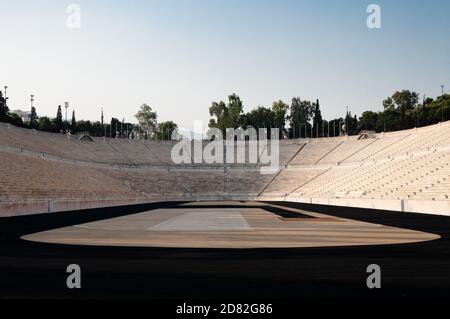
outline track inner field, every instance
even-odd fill
[[[144,205],[0,219],[0,297],[5,298],[106,298],[292,298],[410,298],[414,297],[433,298],[449,298],[450,276],[450,217],[438,216],[290,203],[237,203],[200,205],[196,203],[161,203]],[[442,236],[436,240],[405,244],[334,247],[237,249],[118,247],[52,244],[27,241],[20,238],[26,235],[134,215],[158,209],[173,209],[181,206],[193,209],[239,209],[256,208],[273,212],[289,223],[309,218],[294,212],[301,209],[306,215],[319,214],[361,222],[422,232]],[[81,290],[73,291],[66,288],[66,269],[69,264],[81,265],[83,286]],[[382,267],[382,290],[369,290],[366,285],[367,266],[375,263]]]
[[[299,218],[287,219],[258,207],[240,208],[207,208],[203,208],[201,203],[196,209],[184,204],[177,208],[157,209],[129,216],[120,217],[47,231],[24,236],[25,240],[48,243],[59,244],[101,246],[183,248],[236,249],[271,248],[297,248],[379,245],[412,243],[440,239],[438,235],[376,224],[356,221],[293,209],[292,214],[298,213]]]

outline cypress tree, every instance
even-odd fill
[[[35,107],[34,106],[31,108],[30,123],[30,128],[35,129],[37,127],[36,123],[37,119],[37,115]]]
[[[71,122],[71,132],[74,133],[76,132],[76,124],[75,111],[73,110]]]
[[[58,134],[59,133],[63,130],[63,125],[62,114],[61,105],[58,106],[58,108],[55,123],[55,128]]]
[[[8,106],[7,108],[6,100],[3,96],[3,92],[0,91],[0,121],[4,121],[6,122],[9,111]]]

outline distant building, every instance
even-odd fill
[[[23,123],[30,123],[31,119],[31,112],[27,111],[18,110],[14,110],[10,112],[14,114],[15,114],[21,118]]]

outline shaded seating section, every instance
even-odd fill
[[[278,196],[283,196],[288,195],[295,191],[315,178],[326,171],[326,169],[310,169],[312,168],[298,169],[293,168],[291,169],[287,169],[282,171],[277,178],[272,181],[264,191],[264,194],[272,194]]]
[[[0,189],[0,201],[19,201],[40,200],[63,199],[73,200],[80,199],[95,199],[112,198],[121,199],[141,197],[141,196],[128,187],[125,182],[112,176],[108,170],[77,166],[14,154],[0,152],[0,174],[1,178]]]
[[[237,196],[244,195],[254,196],[259,194],[263,189],[270,181],[274,177],[271,175],[261,174],[260,169],[234,169],[232,168],[227,170],[226,186],[226,190],[228,194]]]
[[[10,125],[0,124],[0,145],[15,147],[68,159],[98,163],[118,164],[127,165],[132,163],[120,153],[115,150],[106,142],[102,139],[94,139],[94,142],[79,141],[77,137],[73,136],[69,137],[61,134],[55,134],[19,128]]]
[[[157,152],[152,152],[147,145],[148,143],[142,141],[126,140],[108,140],[107,143],[111,148],[111,149],[117,153],[129,163],[136,165],[160,165],[161,163],[160,158],[159,160]],[[105,162],[108,163],[108,162],[105,158]]]
[[[144,145],[151,154],[153,156],[158,160],[160,164],[165,165],[173,165],[173,163],[171,155],[172,149],[175,144],[175,142],[159,142],[149,141],[144,143]]]
[[[166,170],[162,169],[109,169],[107,173],[118,181],[120,181],[126,185],[137,197],[155,197],[159,198],[170,197],[189,197],[189,194],[183,186],[177,180],[175,176]]]
[[[177,179],[179,184],[183,186],[186,191],[187,189],[189,193],[195,196],[206,195],[214,195],[219,196],[223,194],[224,190],[224,173],[223,169],[207,169],[203,170],[195,169],[186,169],[188,170],[176,169],[171,171],[171,175],[172,175]]]

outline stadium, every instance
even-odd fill
[[[114,0],[2,1],[0,20],[2,27],[0,69],[0,302],[11,303],[13,311],[35,309],[8,301],[49,301],[45,314],[56,308],[53,300],[69,300],[68,311],[76,310],[80,299],[113,311],[119,303],[105,306],[100,299],[141,301],[147,315],[165,317],[227,317],[235,315],[304,315],[306,305],[335,312],[342,306],[346,312],[367,301],[371,313],[380,301],[400,305],[403,300],[422,306],[424,300],[447,302],[450,296],[450,82],[449,0],[358,1],[299,0],[164,0],[124,1]],[[135,305],[125,306],[128,317]]]
[[[450,206],[450,121],[436,125],[398,132],[329,138],[280,140],[280,169],[271,175],[261,173],[259,164],[172,164],[171,151],[176,142],[77,137],[25,129],[2,123],[0,127],[1,195],[2,271],[8,275],[1,288],[2,297],[70,297],[71,293],[63,284],[67,264],[79,264],[88,273],[89,279],[80,296],[179,298],[238,297],[254,298],[352,296],[413,297],[447,296],[449,259],[447,242]],[[376,264],[383,268],[383,289],[375,293],[366,287],[367,266]],[[248,142],[237,146],[248,152]]]

